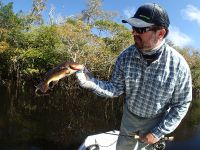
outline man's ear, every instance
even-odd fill
[[[158,36],[160,40],[161,37],[163,39],[167,33],[167,31],[163,28],[164,29],[160,29],[158,32]]]

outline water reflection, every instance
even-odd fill
[[[13,82],[8,82],[5,84],[1,84],[0,89],[0,149],[17,150],[27,150],[59,149],[72,150],[77,148],[84,140],[88,135],[95,134],[115,129],[119,129],[121,118],[122,108],[123,98],[113,99],[107,99],[98,97],[87,90],[79,89],[78,84],[71,85],[68,87],[61,82],[58,87],[48,95],[39,97],[35,95],[34,90],[35,90],[33,85],[17,85]],[[200,146],[194,143],[199,140],[200,122],[200,100],[194,100],[189,112],[183,122],[172,135],[175,136],[175,142],[169,144],[168,149],[177,149],[184,145],[181,149],[192,145],[200,148]]]

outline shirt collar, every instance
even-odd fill
[[[156,51],[159,51],[164,43],[165,43],[165,39],[163,39],[161,43],[159,45],[147,52],[143,52],[139,51],[144,55],[152,55],[156,53],[158,52]]]
[[[135,46],[134,44],[135,54],[135,55],[137,58],[141,58],[141,56],[142,54],[140,53],[143,53],[143,55],[151,55],[156,53],[158,53],[156,52],[161,50],[162,51],[163,50],[162,47],[165,43],[165,39],[163,39],[163,41],[157,46],[150,51],[145,53],[142,52],[136,47]]]
[[[138,48],[134,46],[136,45],[133,45],[134,52],[133,53],[134,57],[139,59],[143,58],[143,57],[140,51],[138,50],[140,49],[136,49]],[[156,47],[160,49],[157,50],[161,51],[159,56],[157,60],[156,61],[156,62],[159,61],[162,55],[165,48],[164,49],[165,45],[165,40],[158,46]]]

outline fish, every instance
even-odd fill
[[[46,93],[49,89],[51,89],[57,84],[59,80],[64,78],[73,74],[79,70],[81,70],[83,67],[83,65],[73,62],[65,62],[61,64],[52,69],[46,73],[46,76],[43,81],[39,83],[36,87],[35,93],[37,94],[39,89],[42,93]]]

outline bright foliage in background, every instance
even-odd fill
[[[60,63],[67,60],[70,61],[74,61],[85,64],[89,68],[97,75],[101,78],[107,78],[110,76],[112,68],[116,58],[120,52],[133,43],[133,39],[130,30],[124,26],[113,21],[112,18],[116,16],[118,13],[103,11],[101,8],[101,0],[88,0],[88,6],[79,16],[72,18],[68,18],[61,23],[55,23],[54,19],[51,15],[50,23],[45,24],[41,15],[41,13],[45,8],[45,0],[37,0],[33,0],[33,7],[30,14],[23,14],[22,12],[15,14],[13,11],[13,3],[9,3],[5,5],[0,1],[0,76],[2,79],[9,78],[16,78],[20,80],[26,81],[27,78],[30,79],[36,76],[42,76],[50,69]],[[191,68],[193,80],[193,90],[200,90],[200,53],[196,50],[190,50],[193,48],[183,48],[185,49],[176,48],[185,57]]]

